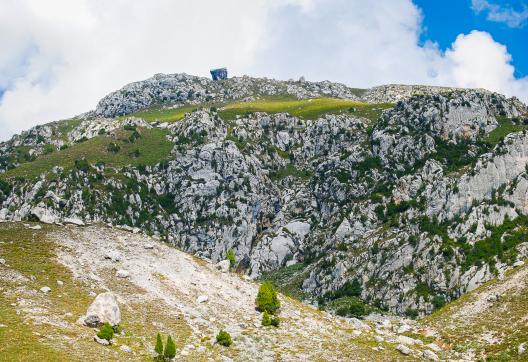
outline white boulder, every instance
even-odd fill
[[[401,344],[396,347],[396,348],[399,352],[405,355],[408,355],[412,352],[411,349],[410,349],[404,345]]]
[[[105,292],[97,296],[88,309],[84,320],[86,325],[91,326],[96,326],[107,322],[113,326],[117,325],[121,322],[121,318],[120,309],[116,297],[113,293],[109,292]]]
[[[130,275],[130,273],[126,270],[121,269],[116,271],[116,276],[120,278],[128,278]]]
[[[199,303],[204,303],[208,301],[208,296],[206,295],[201,295],[197,298],[196,302]]]
[[[216,268],[221,271],[227,273],[225,272],[229,272],[230,266],[230,264],[229,260],[222,260],[216,264]]]

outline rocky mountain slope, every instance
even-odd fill
[[[261,313],[256,311],[254,302],[257,292],[257,285],[236,274],[219,270],[206,261],[193,257],[143,235],[100,227],[46,227],[40,230],[33,230],[21,224],[0,224],[3,263],[0,267],[1,294],[0,335],[0,357],[3,361],[30,360],[32,356],[44,360],[85,360],[87,353],[95,360],[120,361],[151,360],[156,334],[171,335],[176,341],[179,361],[216,360],[252,361],[257,360],[337,360],[336,351],[347,360],[417,360],[425,350],[432,350],[421,343],[405,356],[396,350],[400,339],[410,342],[391,330],[392,322],[386,319],[368,323],[339,319],[281,295],[281,324],[278,328],[261,326]],[[109,291],[116,295],[121,313],[120,325],[122,329],[112,346],[102,346],[93,341],[95,330],[83,325],[83,316],[95,295]],[[221,328],[233,335],[233,344],[229,349],[214,343],[214,337]],[[379,332],[374,330],[378,324],[382,326]]]
[[[373,314],[363,319],[337,317],[280,294],[280,327],[263,327],[254,303],[258,286],[244,275],[228,271],[224,267],[182,252],[146,235],[103,226],[78,227],[49,225],[43,227],[35,223],[0,223],[0,360],[5,361],[39,360],[48,361],[82,361],[89,354],[91,359],[113,361],[138,361],[151,360],[156,334],[171,335],[176,342],[177,361],[270,361],[343,360],[366,361],[398,361],[431,360],[471,361],[479,359],[498,360],[522,360],[526,355],[526,322],[528,302],[527,267],[520,263],[499,280],[495,279],[436,312],[420,322],[398,317]],[[97,329],[85,325],[88,306],[103,293],[115,295],[120,313],[112,316],[121,329],[109,347],[99,344],[93,340]],[[220,329],[226,330],[233,336],[233,345],[227,349],[214,342],[214,337]]]
[[[0,219],[8,221],[33,220],[55,224],[78,224],[107,223],[141,229],[186,251],[216,262],[223,259],[230,248],[235,251],[238,270],[253,277],[278,281],[284,292],[337,312],[336,305],[364,303],[368,309],[412,316],[425,315],[506,271],[528,255],[526,226],[528,178],[526,165],[528,161],[527,107],[516,99],[482,90],[393,85],[361,90],[327,82],[278,81],[245,77],[216,82],[202,78],[179,74],[157,76],[145,81],[134,83],[102,99],[95,110],[77,118],[33,128],[0,145]]]

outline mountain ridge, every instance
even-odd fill
[[[290,284],[309,301],[323,305],[334,303],[333,295],[356,279],[361,286],[360,301],[398,314],[423,315],[500,274],[527,255],[524,231],[528,182],[525,172],[528,150],[526,133],[527,109],[520,101],[487,91],[420,86],[387,85],[360,91],[330,82],[282,81],[244,77],[217,82],[182,74],[160,75],[129,85],[104,97],[94,111],[80,118],[38,127],[0,144],[0,220],[38,220],[49,223],[85,223],[101,222],[139,227],[191,253],[217,261],[222,259],[229,248],[235,251],[239,268],[254,277],[279,270],[295,270]]]

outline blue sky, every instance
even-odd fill
[[[284,79],[330,80],[361,88],[392,83],[484,88],[528,101],[528,0],[268,0],[0,0],[0,137],[0,141],[34,125],[71,117],[93,109],[104,95],[131,82],[148,78],[157,73],[185,73],[208,77],[210,68],[227,66],[230,76],[248,75]]]
[[[422,11],[424,30],[420,38],[422,42],[429,40],[437,42],[442,49],[449,48],[458,34],[478,30],[485,31],[491,34],[496,41],[507,46],[509,52],[513,59],[512,63],[516,68],[515,77],[520,78],[528,75],[528,25],[524,24],[518,27],[510,27],[504,22],[491,21],[487,19],[487,12],[476,13],[472,8],[472,0],[413,0]],[[510,8],[521,13],[528,2],[519,0],[513,1],[505,1],[495,1],[491,3],[506,8]]]

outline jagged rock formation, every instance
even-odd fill
[[[157,75],[148,80],[132,84],[103,98],[95,110],[80,120],[37,127],[0,145],[4,158],[0,160],[0,170],[7,171],[0,181],[0,220],[36,219],[50,223],[86,223],[103,222],[140,228],[194,254],[219,262],[230,248],[235,251],[239,268],[254,277],[282,268],[296,269],[295,279],[307,299],[323,301],[355,279],[361,286],[360,298],[371,305],[402,314],[424,314],[482,284],[527,255],[526,223],[528,178],[526,165],[528,161],[527,108],[520,101],[485,91],[416,86],[384,86],[360,92],[339,84],[233,78],[221,83],[185,75]],[[188,113],[181,121],[170,123],[150,122],[135,117],[111,118],[160,103],[174,105],[226,102],[230,100],[285,95],[302,99],[322,96],[382,102],[399,101],[378,118],[347,112],[328,112],[312,119],[295,117],[285,113],[244,113],[228,118],[220,108],[210,106]],[[109,138],[108,153],[119,166],[76,160],[75,165],[49,165],[38,179],[9,177],[36,158],[45,160],[50,149],[69,147],[72,153],[87,142],[99,142]],[[153,134],[162,136],[158,144],[168,143],[170,152],[143,164],[134,164],[134,152],[124,156],[133,161],[123,163],[117,144],[125,136],[124,148]]]

